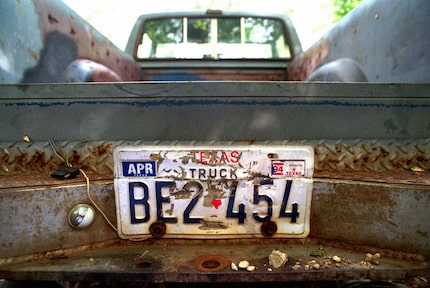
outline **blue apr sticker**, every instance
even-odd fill
[[[123,161],[122,164],[123,177],[155,177],[156,175],[156,161],[126,161],[128,162]]]

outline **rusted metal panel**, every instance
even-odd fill
[[[426,256],[430,255],[428,236],[430,229],[428,221],[428,211],[430,179],[428,171],[417,172],[405,171],[401,173],[406,181],[396,178],[398,174],[393,172],[386,174],[380,171],[376,174],[384,181],[375,181],[375,172],[350,173],[345,178],[341,172],[315,174],[311,218],[311,238],[338,240],[358,244],[422,254]],[[85,180],[81,175],[74,179],[63,181],[51,178],[48,172],[43,173],[27,172],[1,176],[0,209],[6,215],[14,215],[14,217],[4,217],[0,219],[1,235],[1,256],[16,256],[74,247],[118,238],[117,234],[97,215],[95,223],[86,230],[73,230],[67,223],[67,212],[78,203],[90,203],[86,191]],[[111,220],[115,219],[115,209],[112,172],[104,175],[89,174],[91,182],[90,193]],[[87,170],[78,164],[71,162],[77,167]]]
[[[383,248],[391,247],[401,251],[411,251],[411,243],[420,244],[413,249],[415,253],[424,253],[427,258],[430,247],[429,236],[430,229],[428,205],[430,198],[430,186],[400,184],[395,185],[362,181],[355,183],[347,180],[337,181],[330,179],[322,180],[314,181],[314,190],[312,206],[311,234],[320,238],[333,240],[346,241],[350,243],[363,244]],[[429,180],[429,172],[424,175]]]
[[[0,54],[3,60],[0,68],[0,83],[6,83],[63,82],[67,80],[62,74],[73,61],[79,59],[91,60],[109,69],[124,81],[131,81],[140,80],[140,70],[131,58],[114,45],[62,2],[41,0],[35,1],[19,1],[8,0],[0,2],[0,17],[2,25],[0,31]],[[102,81],[104,78],[98,77],[92,81]]]
[[[310,239],[301,242],[293,241],[246,241],[236,240],[212,242],[207,240],[198,240],[191,243],[178,240],[173,244],[164,240],[152,241],[146,245],[138,243],[111,242],[99,245],[92,245],[78,251],[62,250],[32,262],[24,262],[0,266],[0,275],[9,279],[32,279],[66,281],[105,281],[109,283],[117,281],[138,281],[155,283],[164,282],[176,282],[191,283],[195,282],[216,283],[246,282],[335,281],[346,279],[363,279],[399,281],[416,276],[428,276],[429,272],[428,264],[418,256],[404,253],[396,253],[385,249],[374,252],[371,248],[355,246],[343,246],[339,243]],[[275,269],[269,264],[268,257],[274,249],[281,251],[289,256],[285,266]],[[244,259],[256,268],[253,272],[242,269],[235,271],[231,269],[231,263],[238,263]],[[377,264],[366,259],[366,254],[381,256]],[[309,254],[323,250],[326,254],[321,257],[313,256]]]
[[[45,174],[40,174],[36,177],[44,180],[42,185],[35,185],[32,177],[21,179],[20,185],[26,183],[25,187],[17,185],[0,191],[0,203],[1,211],[7,215],[13,215],[13,217],[2,217],[1,221],[0,252],[1,257],[8,257],[19,254],[26,255],[42,252],[75,247],[86,244],[105,241],[118,238],[117,234],[109,227],[99,215],[91,226],[84,230],[75,230],[69,226],[67,218],[70,209],[78,203],[90,203],[86,193],[85,180],[81,175],[78,181],[66,183],[54,179]],[[112,180],[101,180],[99,181],[91,181],[91,194],[110,219],[115,219],[115,203]]]
[[[304,53],[300,55],[289,64],[287,68],[288,76],[288,81],[303,81],[307,80],[310,74],[324,61],[328,54],[329,50],[329,44],[327,38],[322,38],[309,49]]]
[[[338,140],[320,139],[322,140],[284,141],[271,141],[270,144],[289,145],[311,145],[315,151],[315,172],[326,177],[336,177],[336,172],[341,173],[356,172],[348,174],[356,179],[363,175],[357,172],[373,172],[373,180],[378,182],[377,173],[382,171],[385,181],[390,181],[387,172],[398,172],[405,171],[413,174],[412,170],[428,170],[430,166],[430,139],[388,140],[367,140],[363,139],[347,140]],[[55,154],[53,148],[48,141],[23,142],[0,142],[0,156],[1,164],[0,175],[11,175],[29,173],[50,173],[63,162]],[[70,163],[74,166],[83,168],[91,174],[108,175],[113,175],[113,163],[112,154],[113,148],[122,145],[140,145],[151,144],[155,142],[139,141],[56,141],[55,144],[64,155],[68,154]],[[190,142],[189,145],[195,145],[199,142]],[[405,176],[404,181],[411,177]],[[365,177],[372,177],[364,173]],[[2,183],[0,187],[6,185]]]
[[[113,174],[112,149],[119,145],[142,145],[149,142],[159,144],[172,141],[186,145],[197,145],[199,137],[208,145],[224,140],[228,146],[246,138],[245,145],[266,144],[289,145],[311,145],[315,150],[315,173],[310,233],[312,239],[341,239],[347,243],[420,254],[430,256],[428,241],[429,225],[422,219],[427,219],[429,152],[428,128],[429,118],[428,85],[348,84],[344,85],[311,83],[196,82],[188,83],[66,85],[2,86],[2,118],[0,150],[1,171],[0,210],[14,218],[1,218],[1,254],[10,257],[26,255],[44,258],[48,251],[72,249],[97,242],[106,243],[119,237],[98,215],[93,225],[83,230],[74,230],[67,223],[67,212],[77,203],[89,203],[84,178],[80,176],[66,182],[51,178],[49,174],[62,163],[48,140],[52,140],[57,149],[63,156],[67,155],[71,164],[87,172],[91,180],[91,193],[111,220],[116,218],[112,184]],[[49,278],[62,277],[91,277],[92,270],[76,270],[76,263],[65,259],[52,259],[64,261],[61,271],[70,263],[73,275],[43,266],[29,264],[20,270],[15,265],[3,275],[14,278],[25,277]],[[338,277],[383,277],[404,275],[416,269],[424,271],[418,266],[396,270],[400,274],[390,274],[392,270],[358,272],[354,270],[330,271],[320,274],[321,279],[334,279]],[[309,279],[313,274],[288,272],[279,279]],[[163,274],[163,270],[153,270],[152,279],[168,280],[173,274]],[[190,274],[190,280],[203,281],[208,274]],[[263,281],[274,276],[261,273],[254,280]],[[106,270],[113,276],[126,277],[116,270]],[[103,250],[105,257],[114,259],[109,249]],[[232,276],[227,273],[217,279],[222,281]],[[249,242],[247,254],[256,247]]]
[[[142,80],[147,81],[201,81],[205,80],[216,81],[282,81],[286,80],[286,69],[261,69],[257,68],[247,69],[231,69],[220,67],[219,68],[203,69],[194,69],[190,68],[184,69],[169,69],[165,68],[159,69],[154,69],[146,68],[142,70]]]

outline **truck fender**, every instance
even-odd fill
[[[62,82],[119,82],[123,80],[113,71],[104,65],[87,59],[79,59],[75,60],[69,64],[62,74],[61,79]]]
[[[354,61],[350,59],[346,58],[341,58],[323,65],[318,68],[308,77],[307,81],[338,82],[367,82],[367,78],[361,67]]]

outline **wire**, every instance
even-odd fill
[[[90,182],[89,178],[85,172],[81,169],[79,169],[79,170],[86,180],[86,188],[87,196],[92,204],[103,217],[109,225],[113,230],[117,231],[117,229],[109,219],[103,211],[96,203],[93,199],[90,193]]]
[[[90,193],[90,182],[89,178],[85,172],[81,169],[79,169],[79,170],[86,180],[86,186],[87,196],[92,204],[103,217],[112,229],[118,232],[118,230],[113,224],[102,210],[95,202],[92,197]],[[149,236],[141,237],[137,237],[129,238],[130,241],[143,241],[148,239],[152,237],[152,235],[147,235]]]
[[[60,152],[58,152],[56,144],[51,140],[48,141],[48,142],[54,152],[55,155],[63,162],[67,164],[69,162],[65,160],[62,156]]]
[[[103,211],[96,203],[92,197],[90,191],[90,180],[89,178],[83,169],[79,169],[80,173],[82,174],[86,181],[86,192],[87,196],[91,203],[96,209],[103,217],[108,224],[114,231],[118,232],[118,230]],[[73,166],[69,163],[68,159],[70,155],[73,151],[79,144],[78,144],[71,149],[70,153],[65,156],[67,157],[63,157],[59,151],[54,141],[50,140],[49,139],[49,144],[54,152],[55,155],[63,162],[64,162],[67,167],[71,167]],[[149,236],[139,237],[134,237],[128,239],[131,241],[143,241],[148,239],[152,237],[152,235],[147,235]]]
[[[86,180],[86,190],[87,196],[92,204],[103,217],[107,222],[112,229],[116,231],[117,231],[117,229],[112,223],[103,211],[96,203],[93,199],[90,193],[90,182],[89,178],[85,172],[81,169],[79,169],[80,173],[83,175]],[[68,160],[69,157],[63,157],[59,151],[54,141],[50,140],[48,142],[54,152],[55,155],[63,162],[64,162],[67,167],[72,167]],[[75,145],[71,151],[72,151],[79,145]]]

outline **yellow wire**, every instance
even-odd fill
[[[79,170],[86,180],[86,188],[87,196],[93,205],[104,218],[112,229],[116,231],[117,231],[117,229],[112,223],[106,215],[102,210],[95,202],[92,197],[90,193],[90,183],[89,178],[85,172],[81,169],[79,169]]]
[[[112,229],[117,232],[118,231],[117,229],[109,219],[105,213],[103,211],[96,203],[93,199],[90,193],[90,182],[89,178],[85,172],[81,169],[79,169],[80,172],[84,177],[86,181],[86,190],[87,196],[90,201],[92,204],[103,217]],[[73,167],[72,166],[56,149],[54,144],[52,140],[48,141],[55,155],[69,167]],[[147,235],[149,236],[143,237],[130,238],[129,240],[134,241],[142,241],[152,237],[152,235]]]
[[[55,155],[63,162],[67,164],[65,159],[60,154],[55,147],[55,143],[53,141],[49,140],[48,143],[49,143],[51,147],[54,152]]]
[[[104,218],[111,228],[117,232],[118,231],[117,229],[98,205],[95,202],[91,196],[90,191],[90,182],[89,178],[85,172],[81,169],[78,170],[82,173],[82,174],[86,180],[86,188],[87,196],[92,204],[100,213]],[[139,237],[131,238],[128,240],[133,241],[141,241],[146,240],[152,237],[152,235],[149,235],[145,237]]]

